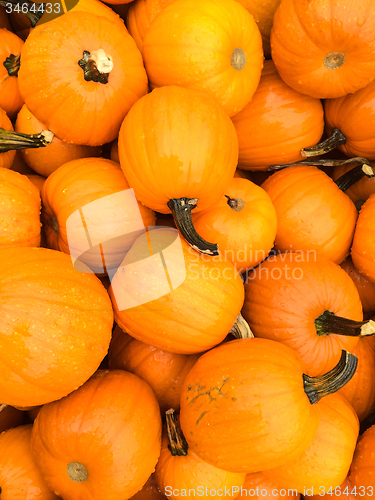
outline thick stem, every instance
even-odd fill
[[[299,151],[303,157],[312,157],[325,154],[336,148],[337,146],[345,144],[347,139],[345,135],[337,128],[334,128],[332,132],[331,136],[324,141],[316,145],[309,148],[304,148]]]
[[[106,54],[102,49],[98,49],[98,50],[91,53],[85,50],[83,53],[83,57],[79,62],[78,60],[78,65],[83,69],[85,81],[91,81],[103,84],[107,84],[108,82],[109,75],[113,68],[113,61],[111,56]]]
[[[20,68],[20,62],[21,52],[17,55],[11,54],[7,57],[3,63],[4,66],[7,70],[9,76],[13,76],[17,77],[18,76],[18,72]]]
[[[188,444],[182,432],[175,416],[175,409],[170,409],[166,411],[166,420],[167,432],[169,443],[168,447],[171,452],[172,456],[186,456],[188,452]]]
[[[336,185],[344,192],[346,191],[362,178],[367,176],[369,178],[375,177],[375,173],[373,167],[368,164],[364,164],[358,166],[347,172],[340,177],[335,181]]]
[[[254,336],[248,324],[244,318],[243,317],[241,313],[240,313],[237,318],[230,332],[232,335],[238,339],[254,338]]]
[[[16,11],[25,15],[30,22],[33,29],[37,24],[43,15],[44,14],[45,6],[44,4],[37,4],[31,1],[27,0],[0,0],[0,6],[8,8],[9,4],[12,6],[17,6],[18,10]]]
[[[40,134],[30,135],[10,131],[0,128],[0,154],[12,150],[17,150],[33,148],[46,147],[52,142],[54,135],[51,131],[47,131],[43,130]]]
[[[332,334],[362,337],[375,334],[375,323],[373,320],[363,321],[355,321],[345,318],[337,316],[333,313],[327,310],[315,320],[316,333],[320,336]]]
[[[364,164],[369,165],[369,161],[363,157],[354,157],[345,160],[339,159],[329,159],[309,160],[305,160],[297,162],[286,164],[274,165],[269,167],[267,171],[272,171],[279,170],[290,167],[299,166],[323,166],[327,167],[331,166],[333,167],[351,164]]]
[[[351,380],[356,370],[358,362],[358,358],[352,354],[342,349],[342,355],[337,365],[327,373],[319,377],[311,377],[303,373],[303,383],[305,392],[311,404],[317,403],[321,398],[338,391],[340,389]]]
[[[82,482],[86,480],[88,476],[88,473],[86,468],[81,463],[75,462],[70,462],[67,467],[67,471],[69,478],[73,481],[78,482]]]
[[[230,197],[226,195],[224,196],[228,199],[227,203],[233,210],[239,212],[244,208],[245,204],[245,203],[242,199],[236,198],[230,198]]]
[[[218,245],[210,243],[203,239],[196,231],[192,223],[191,212],[196,206],[198,199],[184,198],[178,199],[170,199],[167,205],[171,211],[177,228],[188,243],[196,250],[201,253],[212,255],[218,255]]]

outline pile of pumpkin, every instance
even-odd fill
[[[112,0],[109,6],[97,0],[77,0],[64,15],[59,14],[65,2],[52,4],[0,0],[0,432],[0,499],[5,500],[110,500],[178,498],[182,496],[281,498],[308,497],[373,498],[375,483],[375,216],[375,13],[372,0],[199,0]]]

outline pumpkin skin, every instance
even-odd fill
[[[375,76],[375,64],[373,56],[375,52],[375,44],[373,33],[375,26],[375,14],[371,0],[360,0],[354,3],[350,0],[343,0],[338,3],[334,0],[322,0],[318,2],[307,0],[282,0],[275,14],[271,34],[271,49],[272,57],[281,77],[289,86],[302,93],[319,98],[337,98],[354,92],[366,86]]]
[[[19,247],[40,247],[41,229],[40,217],[41,203],[40,194],[38,190],[27,177],[11,170],[0,168],[0,248]]]
[[[114,277],[109,290],[115,313],[115,319],[120,328],[136,339],[165,351],[182,354],[193,354],[205,351],[220,343],[230,331],[240,312],[244,298],[243,282],[235,267],[229,262],[221,261],[219,257],[202,256],[192,249],[184,240],[180,240],[181,247],[176,246],[172,247],[171,242],[178,238],[177,231],[170,228],[158,228],[137,238]],[[168,293],[163,287],[164,271],[159,275],[156,271],[156,265],[153,260],[149,260],[147,272],[144,276],[129,264],[150,257],[149,237],[153,248],[168,249],[166,261],[170,275],[176,280],[180,277],[184,278],[181,284]],[[130,301],[134,295],[136,300],[149,289],[156,290],[156,298],[141,305],[134,305]],[[119,310],[123,303],[127,308]],[[183,254],[184,262],[180,262]],[[180,268],[184,265],[186,270]]]
[[[271,165],[295,162],[303,159],[300,153],[301,148],[308,147],[316,144],[322,136],[324,128],[323,107],[320,100],[299,93],[285,84],[278,74],[273,61],[265,61],[260,81],[252,100],[237,114],[232,119],[235,126],[239,142],[239,164],[241,168],[248,170],[266,170]]]
[[[138,209],[133,212],[134,206],[124,207],[124,220],[119,228],[120,222],[111,223],[111,219],[116,211],[122,208],[123,199],[113,200],[109,212],[100,217],[103,206],[99,200],[107,196],[130,189],[119,164],[102,158],[84,158],[71,161],[63,165],[50,175],[43,186],[42,195],[43,204],[42,219],[48,244],[50,248],[72,254],[80,260],[75,262],[75,267],[82,261],[94,272],[100,273],[117,268],[128,250],[139,234],[145,230],[143,226],[155,226],[155,214],[149,209],[138,203]],[[67,231],[67,222],[72,214],[80,210],[87,205],[97,201],[97,207],[86,208],[83,213],[86,224],[91,225],[89,230],[91,241],[107,241],[101,252],[98,244],[91,243],[91,249],[83,252],[88,246],[86,232],[80,233],[72,233],[70,240]],[[135,231],[133,225],[138,221],[142,225],[142,229]],[[105,270],[103,264],[103,257],[105,262]]]
[[[16,151],[12,150],[6,152],[0,153],[0,168],[10,168],[13,162],[15,157]],[[2,128],[9,131],[14,131],[13,126],[5,111],[1,108],[0,109],[0,129]]]
[[[356,285],[361,301],[363,308],[363,313],[369,313],[375,311],[375,283],[367,280],[363,275],[358,272],[351,259],[348,258],[340,265],[350,277]]]
[[[163,416],[168,409],[172,408],[179,410],[182,385],[187,375],[199,357],[199,355],[188,355],[171,353],[161,350],[137,340],[125,333],[116,325],[113,333],[108,355],[109,369],[121,369],[135,374],[148,383],[153,390],[157,399]]]
[[[275,249],[282,252],[299,250],[304,251],[313,250],[318,254],[339,264],[348,256],[353,237],[357,216],[357,211],[352,201],[338,187],[330,177],[316,167],[310,166],[297,166],[283,169],[274,173],[262,184],[263,189],[268,193],[275,207],[278,221],[278,227],[275,242]]]
[[[34,175],[30,174],[32,175],[27,175],[27,177],[39,191],[40,193],[42,189],[46,178],[38,175]]]
[[[325,311],[330,311],[337,316],[359,321],[363,319],[361,302],[355,285],[346,273],[337,265],[325,259],[317,257],[313,254],[291,253],[271,256],[249,275],[245,284],[245,299],[242,313],[255,336],[275,340],[284,344],[296,351],[303,361],[305,373],[310,376],[319,376],[333,368],[339,361],[342,349],[352,352],[358,341],[358,337],[339,335],[331,333],[319,335],[315,322]]]
[[[56,500],[59,498],[49,489],[36,465],[34,463],[31,454],[30,442],[31,438],[32,425],[25,425],[6,431],[0,435],[0,445],[2,452],[0,458],[0,480],[1,496],[2,500],[40,500]]]
[[[0,344],[2,355],[0,363],[0,402],[14,406],[37,406],[61,398],[84,383],[95,371],[107,352],[110,340],[113,321],[113,311],[106,291],[98,279],[94,275],[77,271],[73,267],[70,257],[61,252],[40,248],[10,248],[0,250],[0,266],[2,311],[0,323]],[[22,296],[22,308],[18,307]]]
[[[29,111],[65,142],[81,145],[99,146],[116,138],[122,121],[125,115],[137,99],[147,92],[147,78],[139,51],[124,25],[86,12],[70,11],[52,22],[41,25],[29,35],[22,51],[22,63],[18,78],[21,94]],[[102,76],[111,66],[108,56],[113,59],[113,67],[108,74],[108,83],[85,81],[83,69],[77,63],[83,59],[84,51],[89,51],[91,57],[103,58],[102,62],[98,61],[99,69],[108,63],[108,69],[102,68]]]
[[[81,158],[96,157],[101,155],[102,147],[79,146],[67,143],[54,136],[52,141],[47,148],[41,148],[20,150],[20,155],[29,166],[37,173],[45,177],[47,177],[60,166],[70,161]],[[46,130],[46,126],[39,121],[24,105],[18,114],[15,126],[15,131],[27,134],[39,134],[42,130]]]
[[[24,43],[23,40],[13,33],[5,29],[0,29],[0,103],[0,107],[5,110],[9,117],[13,118],[22,106],[23,100],[19,91],[17,76],[10,76],[7,69],[4,65],[7,58],[12,54],[16,56],[20,53]]]
[[[24,412],[17,409],[11,406],[0,406],[0,433],[6,430],[11,428],[16,427],[22,424],[24,419]]]
[[[155,474],[151,474],[150,478],[147,481],[141,490],[132,497],[131,496],[131,500],[164,500],[167,498],[160,490],[155,481]]]
[[[362,434],[358,442],[354,455],[353,461],[350,470],[349,479],[352,485],[356,490],[361,492],[361,497],[366,500],[372,499],[373,495],[374,482],[375,464],[375,456],[373,452],[375,441],[375,425],[373,425]]]
[[[270,199],[266,192],[261,188],[247,179],[233,178],[221,199],[206,210],[192,215],[193,224],[198,233],[208,241],[216,241],[224,257],[235,265],[239,272],[243,272],[247,268],[254,267],[267,257],[274,243],[277,225],[276,212]],[[240,202],[245,202],[242,210]],[[230,203],[234,204],[232,209]]]
[[[318,427],[320,416],[320,404],[311,405],[303,387],[302,365],[296,353],[280,343],[264,339],[254,338],[230,341],[202,355],[186,378],[182,389],[180,418],[181,428],[189,445],[189,449],[210,464],[228,471],[249,473],[276,466],[291,460],[300,455],[312,440]],[[242,444],[238,447],[239,439]],[[210,405],[213,400],[215,406]]]
[[[114,500],[129,498],[141,489],[154,469],[160,453],[161,441],[161,421],[159,408],[156,398],[148,384],[132,374],[121,370],[108,371],[100,369],[79,389],[61,400],[43,406],[34,422],[31,445],[35,462],[40,469],[47,483],[55,492],[66,500],[90,500],[103,499]],[[87,472],[87,479],[78,483],[68,468],[71,463],[82,464]]]
[[[268,499],[281,500],[285,498],[299,500],[301,497],[300,493],[284,490],[277,484],[265,476],[263,472],[254,472],[246,475],[245,482],[238,498],[246,498],[250,496],[255,500],[260,500],[266,498]],[[286,494],[280,494],[282,489],[284,493]]]
[[[369,280],[375,284],[375,234],[373,230],[375,222],[374,210],[375,204],[375,194],[372,194],[362,206],[358,219],[354,235],[353,244],[351,250],[351,256],[354,264],[358,271],[366,277]]]
[[[294,488],[302,494],[310,487],[317,491],[322,487],[327,489],[340,486],[347,476],[352,460],[359,432],[359,423],[357,415],[345,398],[335,393],[324,398],[320,401],[321,411],[321,417],[318,429],[312,442],[301,455],[293,461],[283,464],[276,468],[264,471],[265,475],[286,488]]]
[[[177,85],[193,89],[201,90],[215,98],[229,116],[235,115],[250,101],[258,85],[263,64],[263,55],[261,35],[253,17],[240,3],[232,0],[201,0],[198,5],[194,0],[177,0],[164,8],[151,24],[145,36],[143,50],[144,63],[152,88],[170,85]]]
[[[238,142],[233,124],[217,103],[202,92],[175,86],[155,89],[149,94],[139,99],[126,116],[120,130],[118,147],[121,167],[138,200],[147,207],[162,213],[172,213],[166,204],[172,198],[198,198],[196,212],[206,209],[221,197],[233,177],[238,159]]]

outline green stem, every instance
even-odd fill
[[[51,131],[43,131],[39,134],[31,135],[10,131],[0,128],[0,153],[8,152],[8,151],[34,148],[45,147],[49,145],[52,142],[54,135]]]
[[[21,52],[17,55],[11,54],[7,57],[3,63],[4,67],[6,68],[9,75],[9,76],[13,76],[17,77],[18,76],[18,72],[20,68],[20,62]]]
[[[346,136],[337,128],[334,128],[332,132],[331,136],[322,142],[314,146],[307,148],[303,148],[299,151],[303,157],[312,157],[322,155],[327,153],[331,151],[337,147],[337,146],[345,144],[347,140]]]
[[[188,453],[188,444],[177,422],[174,409],[170,409],[166,411],[166,420],[167,432],[169,443],[168,447],[171,452],[172,456],[186,456]]]
[[[344,192],[345,192],[357,182],[365,177],[371,178],[375,177],[375,174],[372,166],[368,164],[362,164],[350,170],[344,174],[335,181],[336,185]]]
[[[375,334],[375,323],[373,320],[363,321],[355,321],[345,318],[337,316],[333,313],[327,310],[315,320],[316,333],[320,336],[332,334],[362,337]]]

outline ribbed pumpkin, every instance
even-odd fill
[[[251,101],[237,114],[232,119],[235,126],[239,142],[239,164],[241,168],[252,170],[266,170],[270,165],[293,162],[303,159],[300,153],[301,148],[308,147],[314,145],[320,140],[324,129],[323,108],[319,99],[310,97],[297,92],[284,83],[280,77],[272,61],[265,61],[259,85]]]
[[[131,372],[143,379],[151,386],[157,398],[163,416],[167,410],[171,408],[179,410],[180,402],[181,389],[185,378],[197,360],[200,355],[188,355],[172,353],[158,349],[148,344],[141,342],[126,334],[116,325],[113,333],[108,355],[108,363],[110,369],[122,369]]]
[[[289,86],[302,93],[319,98],[334,98],[344,96],[364,87],[375,78],[375,44],[373,33],[375,26],[375,15],[372,0],[358,0],[354,2],[350,0],[322,0],[316,3],[309,0],[282,0],[274,16],[271,38],[271,48],[272,58],[282,78]]]
[[[352,485],[361,496],[365,500],[369,500],[373,498],[374,490],[375,462],[374,445],[375,447],[375,425],[373,425],[362,434],[358,442],[350,470],[349,479]]]
[[[235,267],[229,262],[199,254],[180,238],[177,231],[171,228],[157,228],[137,238],[112,280],[110,295],[114,307],[116,323],[126,332],[142,342],[153,345],[159,349],[182,354],[192,354],[205,351],[220,343],[230,331],[240,312],[244,298],[243,282]]]
[[[349,257],[340,265],[350,277],[356,285],[361,301],[364,313],[368,313],[375,312],[375,283],[367,280],[356,268],[353,263],[350,257]]]
[[[10,428],[16,427],[22,424],[24,419],[24,412],[17,409],[11,406],[4,405],[0,405],[0,433]]]
[[[41,25],[29,35],[22,50],[22,63],[18,77],[20,90],[27,107],[36,118],[47,125],[59,138],[69,143],[96,146],[109,142],[116,138],[123,118],[137,99],[147,92],[147,78],[143,65],[142,58],[133,40],[122,23],[114,22],[87,12],[71,11],[51,22]]]
[[[13,117],[19,110],[22,106],[23,100],[19,91],[17,75],[19,67],[18,59],[23,45],[23,40],[13,33],[5,29],[0,29],[0,107],[5,110],[9,117]]]
[[[58,497],[49,489],[42,476],[39,470],[32,459],[30,442],[32,429],[32,425],[25,425],[3,432],[0,436],[0,446],[1,450],[0,459],[0,492],[2,500],[22,500],[26,499],[35,500],[58,500]]]
[[[160,453],[161,439],[161,419],[156,399],[149,385],[133,374],[120,370],[109,371],[99,370],[82,387],[65,398],[43,406],[34,422],[31,445],[34,459],[48,485],[66,500],[80,499],[93,500],[99,499],[116,500],[129,498],[140,490],[154,470]]]
[[[152,87],[159,87],[173,85],[202,90],[210,95],[214,96],[229,116],[236,114],[251,100],[259,82],[263,61],[263,55],[261,35],[252,15],[238,2],[231,0],[202,0],[198,3],[193,0],[176,0],[162,10],[149,27],[144,39],[143,56],[147,73]]]
[[[11,248],[0,250],[0,279],[1,287],[0,346],[2,354],[0,361],[0,403],[21,406],[31,406],[43,404],[63,397],[84,383],[96,370],[107,352],[110,340],[113,321],[113,313],[108,295],[101,283],[94,275],[77,271],[73,267],[70,257],[61,252],[40,248]]]
[[[352,248],[351,249],[351,256],[354,264],[360,273],[364,275],[370,281],[375,283],[375,234],[374,230],[375,220],[375,194],[372,194],[362,207],[360,212],[355,230]]]

